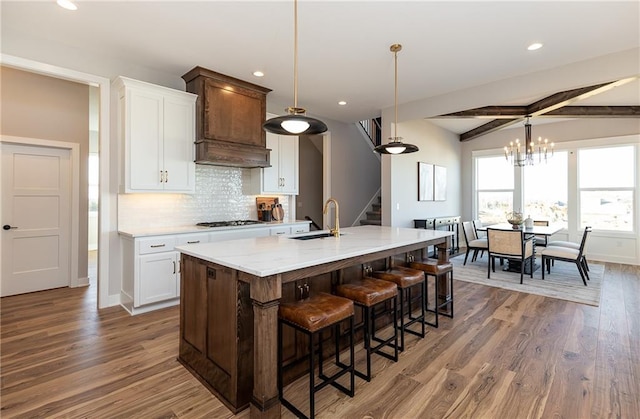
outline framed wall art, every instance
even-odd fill
[[[418,162],[418,201],[434,201],[434,165],[422,162]]]

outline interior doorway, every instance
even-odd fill
[[[97,234],[97,250],[91,255],[86,249],[77,249],[76,258],[81,255],[87,255],[88,265],[93,260],[98,264],[93,267],[97,272],[95,279],[97,283],[97,298],[98,308],[103,308],[119,304],[119,295],[111,297],[109,291],[110,251],[109,232],[115,230],[117,224],[115,208],[113,208],[110,190],[110,157],[115,147],[109,140],[110,80],[107,78],[13,56],[2,54],[2,62],[5,66],[88,85],[96,88],[96,104],[98,120],[104,122],[97,127],[100,163],[99,170],[99,199],[98,204],[99,212]],[[72,273],[71,281],[77,285],[78,280],[76,268],[75,277]],[[93,268],[89,265],[89,271]]]

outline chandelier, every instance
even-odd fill
[[[548,158],[552,157],[554,152],[554,142],[549,143],[548,139],[543,139],[539,136],[536,144],[531,137],[531,125],[529,121],[530,116],[526,116],[525,131],[525,140],[523,145],[519,139],[510,142],[509,146],[504,147],[505,158],[513,165],[519,167],[523,167],[526,165],[534,165],[536,158],[536,153],[538,162],[544,161],[546,163]]]

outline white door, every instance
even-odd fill
[[[2,244],[2,276],[0,280],[0,296],[6,296],[60,287],[69,286],[70,280],[70,225],[71,169],[70,150],[44,147],[30,146],[0,143],[2,158],[2,200],[1,204]]]

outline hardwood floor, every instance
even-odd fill
[[[353,400],[329,387],[318,393],[316,405],[319,417],[362,418],[610,418],[640,418],[640,267],[607,263],[600,308],[457,281],[455,282],[455,319],[442,318],[439,329],[428,328],[428,335],[422,340],[410,335],[398,364],[374,355],[372,382],[356,381],[356,395]],[[207,418],[248,417],[247,409],[235,417],[176,361],[178,346],[179,312],[177,307],[131,317],[119,307],[96,311],[95,284],[88,288],[54,290],[0,299],[1,403],[0,417],[25,417],[112,418]],[[300,379],[286,390],[292,399],[303,401],[307,394],[306,379]],[[283,417],[293,416],[284,408]]]

